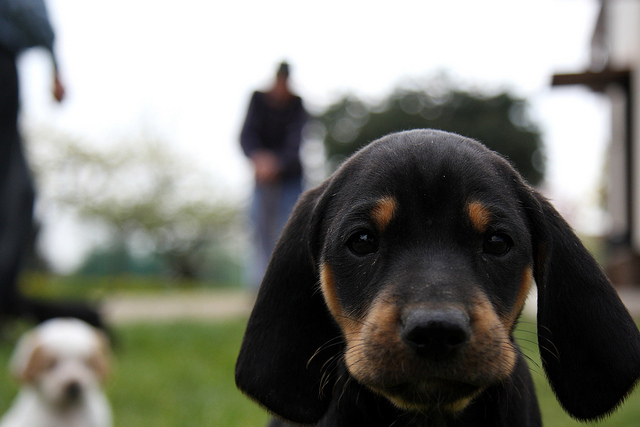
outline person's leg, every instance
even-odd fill
[[[259,287],[270,258],[284,226],[296,202],[302,191],[302,185],[300,180],[296,179],[269,185],[256,185],[252,201],[251,216],[253,227],[255,256],[252,263],[251,274],[251,284],[256,292]]]
[[[2,292],[0,306],[0,313],[20,315],[25,308],[22,305],[23,300],[20,296],[18,286],[18,280],[24,258],[26,254],[33,228],[33,210],[35,195],[31,180],[30,173],[20,146],[16,143],[9,166],[9,175],[8,185],[4,185],[0,197],[0,204],[6,207],[3,222],[0,226],[0,292]]]
[[[302,183],[300,179],[292,179],[283,182],[278,211],[277,237],[278,239],[298,199],[302,192]]]
[[[0,315],[19,314],[17,280],[21,262],[31,230],[32,224],[34,194],[29,171],[22,150],[17,121],[19,104],[18,78],[14,55],[6,51],[0,49],[0,86],[4,88],[0,91]]]
[[[252,232],[253,236],[253,249],[254,255],[251,266],[250,279],[253,290],[257,291],[261,283],[263,275],[266,270],[269,260],[277,239],[277,235],[274,236],[274,230],[276,226],[278,203],[280,191],[280,185],[265,185],[257,184],[254,190],[251,209]]]

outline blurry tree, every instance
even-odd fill
[[[425,85],[415,88],[398,88],[386,99],[376,106],[352,96],[345,96],[315,118],[321,123],[322,135],[328,159],[333,169],[359,148],[380,137],[393,132],[421,128],[431,128],[454,132],[478,140],[507,157],[533,185],[539,184],[543,179],[545,166],[541,134],[527,113],[527,102],[506,92],[489,95],[455,89],[447,78],[437,78]]]
[[[209,177],[192,164],[188,164],[156,138],[141,136],[113,146],[108,150],[100,150],[60,133],[48,132],[30,138],[39,142],[33,146],[34,167],[40,192],[49,196],[49,201],[76,211],[82,217],[106,224],[114,237],[112,247],[117,249],[123,245],[131,252],[160,257],[173,275],[182,278],[196,278],[207,262],[211,247],[218,246],[230,232],[238,231],[238,207],[220,195],[218,189],[210,182]]]

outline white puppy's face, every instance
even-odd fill
[[[59,407],[80,403],[88,390],[99,388],[108,373],[109,365],[109,350],[107,338],[98,330],[81,321],[74,319],[53,319],[42,324],[21,339],[13,355],[12,364],[13,373],[23,383],[33,387],[47,403]]]

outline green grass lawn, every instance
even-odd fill
[[[213,324],[184,322],[172,324],[139,324],[115,328],[116,339],[114,372],[106,388],[114,413],[114,425],[120,427],[153,426],[158,427],[209,426],[264,426],[268,417],[266,413],[247,399],[234,386],[234,366],[244,327],[244,320]],[[17,390],[17,385],[8,376],[6,369],[0,369],[0,414],[7,409]],[[0,341],[0,366],[6,366],[12,349],[12,344]]]
[[[114,411],[115,425],[119,427],[155,426],[159,427],[210,426],[222,427],[229,426],[264,426],[268,418],[267,414],[237,391],[233,379],[234,364],[244,328],[244,321],[238,320],[220,323],[203,323],[183,322],[172,324],[135,324],[114,328],[117,341],[115,351],[116,364],[113,375],[106,388]],[[535,343],[535,325],[523,321],[518,334],[531,362],[546,426],[553,427],[585,425],[571,420],[557,404],[542,373]],[[7,409],[17,390],[17,385],[8,376],[6,367],[12,348],[12,342],[2,341],[0,345],[0,414]],[[602,422],[590,425],[623,427],[640,425],[640,392],[636,391],[616,415]]]

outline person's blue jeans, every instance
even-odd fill
[[[250,282],[256,292],[261,282],[272,252],[295,204],[302,191],[302,184],[300,179],[292,179],[268,185],[256,184],[253,196],[250,215],[253,226],[254,248],[255,256],[252,263]]]

